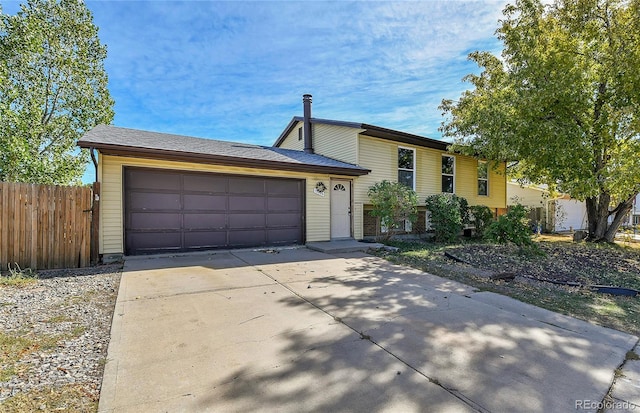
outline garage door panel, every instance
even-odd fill
[[[293,211],[297,212],[301,211],[301,202],[299,198],[292,198],[288,197],[284,198],[280,197],[269,197],[267,201],[269,211],[282,211],[280,210]]]
[[[300,183],[297,181],[273,180],[269,180],[267,183],[267,193],[270,195],[288,195],[292,197],[298,197],[300,193]]]
[[[205,214],[189,213],[184,215],[184,228],[189,230],[198,229],[226,229],[226,223],[227,217],[225,213],[219,214]]]
[[[181,226],[181,222],[180,215],[173,213],[154,213],[142,212],[140,213],[133,213],[129,214],[128,230],[162,229],[173,230],[180,230]]]
[[[267,219],[267,227],[271,228],[287,226],[288,227],[299,227],[301,224],[301,218],[299,213],[270,213],[266,215]]]
[[[148,252],[154,252],[174,250],[179,250],[181,247],[181,234],[176,232],[172,233],[162,232],[134,232],[128,234],[127,241],[133,251],[133,254],[138,254]]]
[[[129,207],[133,210],[145,209],[150,210],[156,210],[160,209],[165,210],[181,210],[180,193],[159,193],[137,192],[129,192]]]
[[[184,174],[184,191],[192,191],[214,193],[223,193],[227,192],[227,186],[228,178],[223,176],[191,174]]]
[[[184,235],[184,240],[185,248],[194,249],[216,248],[222,245],[226,245],[227,241],[226,237],[227,235],[226,231],[205,231],[207,232],[199,231],[197,232],[186,232]]]
[[[184,200],[184,210],[210,210],[225,211],[227,207],[227,195],[216,195],[194,194],[184,194],[183,198]]]
[[[238,194],[265,194],[265,184],[264,179],[256,178],[230,177],[228,182],[229,184],[229,193]]]
[[[180,190],[181,186],[181,177],[173,172],[162,171],[134,170],[128,170],[125,176],[127,188],[136,189],[149,189],[172,190]]]
[[[125,241],[127,254],[140,254],[165,251],[186,251],[200,249],[259,246],[272,244],[301,243],[303,239],[303,181],[283,178],[255,177],[194,172],[155,170],[125,167]]]
[[[265,207],[265,197],[249,196],[239,196],[229,195],[229,211],[264,211]]]
[[[266,224],[265,213],[260,213],[258,214],[230,214],[228,218],[229,225],[229,229],[237,229],[260,228],[264,228]]]
[[[300,242],[301,236],[301,230],[298,228],[290,228],[286,229],[280,229],[270,230],[268,233],[268,243],[273,245],[274,244],[290,244]]]
[[[263,229],[259,230],[245,230],[229,231],[229,246],[247,246],[264,245],[266,242],[266,231]]]

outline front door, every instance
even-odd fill
[[[351,182],[348,180],[331,180],[331,238],[347,238],[351,236]]]

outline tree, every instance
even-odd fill
[[[98,124],[111,122],[113,118],[113,102],[107,88],[107,77],[103,64],[106,57],[106,47],[101,44],[98,37],[98,29],[93,23],[91,14],[81,0],[29,0],[16,15],[5,15],[0,9],[0,148],[0,181],[13,181],[52,184],[67,184],[79,181],[88,160],[88,154],[77,149],[76,142],[86,131]]]
[[[528,212],[527,208],[520,204],[516,204],[508,209],[507,213],[498,217],[498,219],[489,225],[485,232],[485,237],[489,240],[501,244],[505,244],[512,243],[524,250],[535,251],[537,249],[531,238],[531,230],[530,230],[527,216]]]
[[[370,187],[368,191],[368,195],[373,208],[371,212],[372,215],[380,218],[380,223],[382,227],[386,228],[385,239],[391,239],[399,230],[404,229],[404,222],[408,221],[414,224],[417,219],[417,209],[418,199],[416,193],[405,185],[401,183],[383,180]]]
[[[466,199],[449,193],[433,194],[425,199],[426,210],[430,213],[429,221],[431,226],[434,231],[434,238],[436,242],[442,242],[447,243],[454,242],[462,231],[466,223],[468,223],[469,211],[468,203]]]
[[[443,100],[441,107],[446,117],[441,129],[445,135],[456,138],[454,149],[485,158],[518,161],[514,169],[525,181],[544,183],[587,203],[589,240],[611,242],[625,215],[630,211],[634,197],[640,190],[640,20],[640,0],[559,0],[545,8],[538,0],[519,0],[504,9],[504,17],[497,33],[504,46],[501,59],[487,52],[475,52],[469,55],[482,69],[481,73],[468,75],[465,79],[475,87],[463,93],[459,101]]]

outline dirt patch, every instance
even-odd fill
[[[578,283],[584,285],[610,285],[640,290],[640,253],[636,250],[606,245],[577,244],[566,242],[542,242],[538,244],[542,255],[523,254],[516,246],[480,244],[457,246],[446,251],[477,268],[502,273],[508,272],[542,281]]]

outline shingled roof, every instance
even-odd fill
[[[320,155],[268,146],[264,146],[234,142],[199,138],[124,128],[107,125],[98,125],[84,135],[78,142],[78,147],[99,149],[103,154],[201,163],[307,172],[329,173],[353,176],[367,175],[371,170]]]

